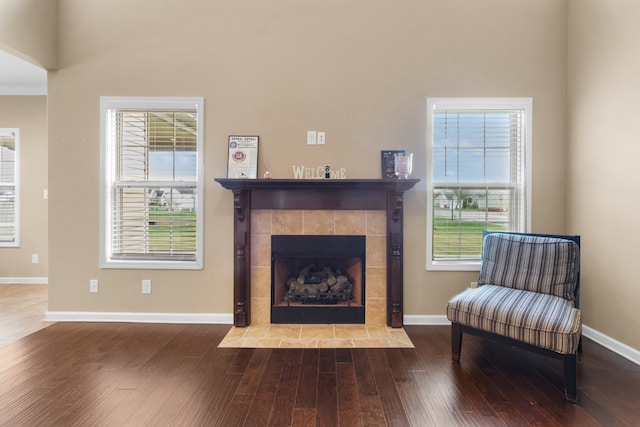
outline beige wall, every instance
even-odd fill
[[[638,307],[640,284],[635,270],[631,268],[638,261],[640,232],[640,222],[637,218],[640,207],[640,199],[637,195],[640,184],[640,145],[636,126],[640,112],[638,97],[640,90],[640,57],[637,43],[640,38],[640,28],[637,24],[637,18],[640,14],[640,3],[635,0],[569,0],[569,80],[568,100],[569,110],[568,179],[569,183],[567,225],[568,232],[581,233],[583,240],[582,263],[582,305],[585,324],[636,349],[640,349],[640,311]]]
[[[53,69],[57,67],[57,16],[58,0],[0,0],[0,49],[5,50],[19,57],[45,69]]]
[[[47,104],[45,96],[0,96],[0,128],[18,128],[20,132],[20,150],[21,158],[20,171],[21,201],[20,212],[20,247],[0,247],[0,280],[6,281],[10,278],[18,278],[22,280],[46,279],[48,272],[48,230],[47,221],[48,211],[47,202],[44,198],[44,191],[47,187]],[[39,264],[32,264],[32,254],[39,254]]]
[[[533,231],[563,232],[565,227],[565,179],[566,3],[558,0],[420,0],[393,2],[382,0],[295,0],[197,1],[61,0],[59,19],[59,71],[49,74],[50,311],[100,311],[232,313],[232,196],[212,180],[226,175],[226,141],[228,134],[255,134],[261,137],[260,157],[269,159],[275,178],[292,178],[291,165],[346,167],[348,178],[379,178],[381,149],[403,148],[415,153],[414,176],[425,179],[426,98],[449,96],[522,96],[534,98]],[[205,269],[200,271],[106,270],[98,268],[99,190],[99,99],[101,95],[203,96],[205,100]],[[477,277],[477,273],[425,272],[425,187],[424,180],[405,197],[405,314],[442,316],[447,299]],[[326,146],[306,146],[306,130],[327,131]],[[153,279],[153,294],[141,296],[140,279]],[[100,293],[90,295],[87,284],[91,278],[100,279]]]

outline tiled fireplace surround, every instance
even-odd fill
[[[386,212],[369,210],[272,210],[260,209],[252,210],[251,223],[251,289],[252,325],[270,324],[271,290],[271,235],[366,235],[366,280],[365,325],[386,325]]]
[[[366,277],[365,324],[376,323],[395,328],[402,328],[402,315],[403,199],[405,191],[411,189],[419,180],[415,179],[397,180],[363,179],[318,180],[256,179],[215,179],[219,184],[233,192],[234,228],[234,326],[245,327],[252,323],[270,323],[270,259],[271,255],[270,244],[272,234],[344,234],[366,235]]]

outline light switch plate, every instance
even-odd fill
[[[310,145],[315,145],[317,140],[317,132],[315,131],[308,131],[307,134],[307,144]]]

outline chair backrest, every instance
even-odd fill
[[[548,294],[558,296],[574,302],[575,306],[579,308],[580,236],[571,236],[525,233],[486,232],[483,240],[482,261],[478,285],[490,284]]]

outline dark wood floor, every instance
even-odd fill
[[[326,426],[459,426],[640,426],[640,367],[585,339],[583,352],[579,357],[579,402],[576,407],[564,401],[560,362],[485,342],[478,338],[465,336],[461,364],[450,362],[449,326],[406,326],[406,330],[417,348],[411,349],[220,349],[216,347],[230,327],[223,325],[193,325],[58,323],[0,348],[0,426],[95,426],[152,425],[163,426],[286,426],[293,425]]]

